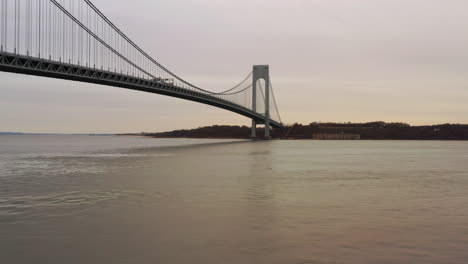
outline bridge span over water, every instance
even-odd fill
[[[231,88],[216,92],[203,89],[181,78],[160,64],[131,40],[95,6],[88,0],[0,0],[0,71],[91,83],[117,87],[164,95],[197,102],[228,110],[252,119],[252,136],[255,137],[255,128],[257,124],[265,124],[265,136],[269,137],[270,126],[280,128],[282,123],[271,82],[269,65],[255,65],[246,78]]]

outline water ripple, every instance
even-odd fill
[[[153,201],[161,199],[168,196],[167,194],[156,192],[150,193],[137,190],[111,190],[109,191],[99,191],[89,192],[76,191],[42,194],[44,195],[26,196],[13,196],[0,198],[0,216],[16,216],[38,210],[69,207],[91,206],[111,200],[127,200],[131,203],[135,203],[152,200]]]

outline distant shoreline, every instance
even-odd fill
[[[271,139],[296,140],[421,140],[425,141],[430,140],[449,140],[453,141],[462,140],[468,140],[468,125],[462,124],[445,124],[425,126],[411,126],[405,123],[388,123],[380,121],[375,122],[361,123],[312,123],[305,125],[296,123],[292,125],[286,125],[281,129],[277,128],[271,129]],[[192,129],[173,130],[173,131],[148,133],[144,132],[140,133],[117,133],[113,134],[75,133],[68,134],[60,133],[34,133],[12,132],[0,132],[0,135],[62,135],[101,136],[132,136],[158,138],[177,138],[200,139],[224,139],[247,140],[260,140],[264,139],[264,128],[257,128],[256,132],[257,138],[250,138],[251,128],[246,126],[225,126],[215,125]]]
[[[72,135],[91,136],[113,136],[118,134],[101,134],[83,133],[32,133],[14,132],[0,132],[0,136],[3,135]]]
[[[271,139],[306,140],[425,140],[468,140],[468,125],[456,124],[446,124],[426,126],[411,126],[405,123],[387,123],[380,121],[375,122],[361,123],[313,123],[306,125],[298,124],[286,125],[281,129],[277,128],[271,129]],[[250,140],[251,128],[246,126],[221,126],[215,125],[191,129],[187,129],[153,133],[141,133],[132,135],[138,135],[156,138],[186,138],[209,139],[241,139]],[[263,139],[264,128],[257,128],[256,132],[257,136],[256,139]]]
[[[245,138],[213,137],[167,137],[147,136],[135,135],[133,136],[138,136],[151,138],[172,139],[223,139],[242,140],[249,141],[247,140],[256,141],[260,141],[264,139],[259,138],[254,139],[252,138]],[[340,141],[468,141],[468,139],[367,139],[351,140],[344,139]],[[279,140],[302,141],[331,141],[334,139],[324,139],[322,140],[310,138],[271,138],[271,140]]]

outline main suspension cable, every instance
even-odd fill
[[[253,86],[253,84],[249,84],[248,86],[238,91],[230,93],[223,93],[219,95],[233,95],[238,94],[245,91]]]
[[[269,78],[270,80],[270,88],[272,95],[274,103],[277,113],[280,123],[282,124],[281,116],[279,110],[278,111],[278,106],[276,100],[273,87],[272,85],[271,78]]]
[[[251,77],[253,73],[253,69],[242,81],[233,87],[229,89],[219,93],[220,94],[224,94],[229,92],[237,88]]]
[[[84,0],[87,5],[92,9],[113,29],[133,47],[145,57],[149,60],[155,64],[164,71],[176,79],[189,86],[196,89],[209,94],[223,94],[233,90],[237,88],[250,77],[250,75],[245,78],[242,82],[232,88],[229,89],[220,93],[209,91],[196,86],[188,82],[166,68],[154,59],[136,44],[114,24],[89,0]],[[151,76],[153,75],[148,74]]]

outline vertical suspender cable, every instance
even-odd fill
[[[99,57],[101,60],[101,67],[104,68],[105,55],[104,54],[104,45],[101,45],[101,55]],[[106,37],[106,35],[104,33],[104,22],[102,20],[98,20],[101,22],[101,36],[104,41],[107,42]]]
[[[23,14],[24,16],[24,23],[23,32],[24,36],[23,45],[25,51],[26,51],[25,53],[27,53],[27,46],[28,45],[27,40],[27,34],[28,30],[27,25],[28,20],[27,5],[28,4],[27,1],[26,1]]]
[[[87,63],[89,63],[89,68],[91,64],[90,61],[90,37],[91,37],[89,33],[87,33],[88,44],[88,48],[87,50],[88,54],[88,58]],[[88,5],[87,12],[87,28],[90,28],[90,14],[89,9],[90,9]]]
[[[42,0],[37,0],[39,1],[38,14],[38,33],[37,31],[38,39],[38,57],[41,58],[41,14]]]
[[[28,27],[28,31],[27,33],[28,39],[27,44],[28,42],[28,46],[27,50],[28,54],[29,55],[31,51],[31,42],[32,30],[31,25],[32,16],[31,12],[32,6],[31,7],[32,3],[31,0],[28,0],[28,19],[27,23]]]
[[[32,56],[33,50],[33,37],[34,39],[33,30],[33,4],[32,0],[29,0],[29,17],[30,15],[29,24],[29,51]]]
[[[64,22],[64,33],[65,51],[65,56],[64,60],[67,64],[70,60],[70,45],[69,43],[70,39],[70,34],[68,26],[69,21],[64,14],[63,16]],[[63,3],[63,7],[66,8],[67,0],[64,0]]]
[[[64,28],[65,36],[65,40],[66,62],[69,63],[70,61],[70,35],[69,24],[70,22],[68,18],[64,15],[65,26]],[[63,6],[66,10],[67,2],[69,0],[64,0],[64,2]]]
[[[60,25],[60,37],[61,41],[59,43],[61,47],[61,60],[62,62],[66,62],[65,38],[65,16],[62,11],[61,13],[59,10],[59,19],[61,22],[59,20]],[[61,0],[61,4],[62,2],[62,0]]]
[[[93,38],[93,47],[94,65],[98,64],[97,63],[97,46],[98,44],[95,38]],[[93,24],[94,32],[97,36],[98,34],[98,29],[97,31],[98,25],[97,26],[98,21],[97,14],[96,16],[93,12],[94,18],[94,26]]]
[[[33,35],[32,20],[33,16],[32,15],[32,1],[30,0],[28,0],[28,6],[29,4],[28,13],[29,18],[28,23],[28,29],[29,27],[28,36],[28,48],[29,54],[32,54],[32,48],[33,50],[32,43]]]
[[[71,22],[70,21],[71,31],[71,62],[74,63],[75,57],[75,23]],[[74,1],[70,1],[70,5],[71,13],[76,17],[74,10]]]
[[[25,43],[26,55],[29,55],[29,21],[30,17],[29,14],[30,8],[29,3],[30,5],[30,0],[27,0],[26,3],[25,15],[26,19],[25,24]]]
[[[29,22],[29,31],[30,29],[29,35],[30,33],[29,40],[29,45],[30,53],[32,56],[33,50],[33,40],[34,36],[33,31],[34,33],[33,26],[33,4],[32,0],[29,0],[29,4],[30,8],[29,13],[30,17]]]
[[[82,35],[82,31],[79,27],[78,29],[79,41],[78,40],[79,46],[79,58],[78,65],[80,65],[80,60],[82,63],[83,57],[82,59],[83,51]],[[78,1],[78,5],[79,17],[80,22],[83,22],[82,11],[82,1]]]
[[[33,54],[34,48],[33,43],[34,45],[34,32],[35,26],[34,28],[34,23],[33,19],[35,14],[33,13],[35,9],[32,7],[34,6],[32,0],[30,0],[29,3],[30,8],[29,13],[29,14],[31,17],[29,20],[29,28],[30,32],[29,41],[29,46],[31,57]]]
[[[7,1],[9,0],[2,0],[2,14],[1,18],[2,22],[2,45],[2,51],[5,49],[6,52],[6,43],[7,19],[6,21],[7,15]]]
[[[51,59],[53,50],[52,43],[52,25],[53,27],[52,18],[52,5],[48,4],[48,19],[49,23],[48,28],[48,41],[49,55],[49,59]]]
[[[103,32],[107,35],[107,39],[108,41],[106,42],[110,44],[108,45],[114,46],[111,44],[113,44],[110,37],[110,31],[106,29],[108,28],[106,26],[105,28],[105,32]],[[108,52],[107,61],[107,68],[110,72],[111,62],[111,56],[113,56],[109,53]],[[104,22],[105,21],[101,20],[101,23],[104,24]]]
[[[56,17],[57,23],[57,40],[56,38],[58,52],[59,60],[61,63],[63,59],[63,44],[61,40],[62,38],[62,29],[63,23],[60,22],[61,20],[62,11],[61,13],[60,10],[57,10],[57,19]]]
[[[73,55],[73,39],[72,24],[74,23],[67,18],[67,33],[68,33],[67,37],[68,45],[67,44],[68,50],[68,59],[69,63],[72,63]],[[71,7],[74,0],[68,0],[68,9],[67,9],[71,14],[72,12]]]
[[[71,24],[72,30],[71,28],[72,34],[72,52],[72,63],[74,63],[75,59],[75,25],[76,24],[72,23]],[[74,1],[71,1],[71,10],[72,14],[76,17],[74,5]]]
[[[8,46],[8,13],[9,15],[8,8],[8,4],[9,0],[6,0],[5,5],[5,50],[7,50]]]
[[[32,51],[33,47],[32,48],[33,31],[32,24],[33,26],[32,20],[33,16],[32,11],[32,1],[30,0],[28,0],[29,4],[28,13],[29,18],[28,22],[29,34],[28,32],[29,37],[28,42],[28,46],[29,54],[32,55]]]
[[[20,13],[21,8],[20,7],[21,1],[18,1],[18,11],[17,20],[18,18],[17,27],[18,28],[17,45],[18,53],[20,53],[20,32],[21,34],[20,25],[20,20],[21,22],[20,18],[21,12]]]
[[[94,37],[93,39],[93,58],[94,68],[96,68],[97,60],[96,52],[97,50],[97,43]],[[97,28],[97,16],[93,13],[92,13],[94,17],[93,22],[93,32],[97,35],[98,35]]]
[[[23,14],[25,19],[24,22],[24,30],[23,35],[24,33],[24,39],[23,44],[25,52],[23,52],[27,55],[29,54],[28,50],[28,43],[29,45],[28,38],[29,31],[28,26],[29,19],[28,6],[28,0],[26,0],[25,3],[24,12]]]
[[[17,49],[16,50],[17,45],[17,0],[15,0],[14,5],[15,3],[14,10],[14,52],[16,55]]]
[[[44,60],[45,58],[46,60],[49,52],[48,43],[48,16],[47,1],[45,1],[43,7],[43,17],[42,15],[43,20],[42,31],[44,32],[41,32],[42,38],[42,46]]]
[[[55,6],[52,6],[53,14],[53,36],[52,34],[53,48],[54,60],[58,61],[60,60],[59,37],[59,22],[58,17],[59,13]]]
[[[49,36],[48,38],[49,28],[48,30],[49,25],[48,20],[49,16],[48,13],[47,2],[45,2],[44,9],[44,24],[43,28],[44,32],[43,40],[44,52],[44,58],[46,58],[47,60],[50,51],[49,49],[48,40]]]
[[[81,36],[80,34],[81,32],[79,28],[77,28],[77,44],[78,42],[77,51],[77,64],[80,65],[81,57],[81,45],[80,40],[81,42]],[[78,5],[77,8],[78,8],[77,12],[77,16],[81,23],[82,20],[81,17],[81,8],[80,10],[81,1],[78,1]]]
[[[5,0],[2,0],[2,7],[1,18],[0,18],[2,22],[1,29],[2,30],[1,33],[2,40],[1,41],[1,48],[2,52],[5,46],[5,30],[6,23],[5,25],[6,13]]]

